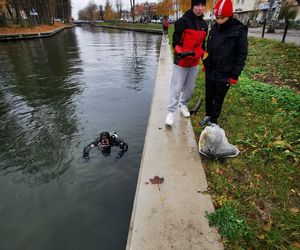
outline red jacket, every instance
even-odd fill
[[[167,18],[165,22],[165,27],[168,28],[169,24],[169,22]]]
[[[208,29],[207,23],[203,20],[203,16],[198,17],[194,14],[192,10],[190,9],[179,19],[175,23],[175,28],[173,36],[174,60],[175,64],[182,67],[191,67],[199,65],[200,59],[203,56],[205,48],[205,41]],[[194,51],[196,56],[190,56],[182,59],[178,53],[182,52],[186,52],[189,51]]]

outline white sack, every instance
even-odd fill
[[[209,158],[214,159],[225,158],[230,157],[234,157],[238,155],[240,151],[234,146],[229,143],[224,130],[219,125],[215,124],[212,123],[210,126],[206,126],[205,128],[202,132],[200,136],[199,143],[199,152]]]

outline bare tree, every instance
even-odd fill
[[[133,22],[135,22],[135,0],[130,0],[131,11]]]
[[[27,20],[32,20],[32,14],[37,14],[37,21],[39,24],[44,23],[48,24],[53,23],[55,17],[59,17],[66,21],[69,21],[71,14],[71,0],[12,0],[0,0],[0,15],[1,23],[5,22],[5,17],[3,13],[8,12],[13,23],[24,25],[25,24],[25,18],[23,21],[23,15],[21,15],[21,12],[27,16]]]
[[[7,25],[6,24],[5,13],[5,0],[0,0],[0,27],[3,26]]]
[[[297,9],[293,9],[292,7],[294,6],[290,3],[288,2],[284,2],[286,3],[284,4],[279,15],[279,19],[284,19],[285,21],[285,27],[284,34],[282,40],[283,44],[285,41],[285,40],[287,33],[290,21],[295,19],[297,15]]]
[[[122,0],[116,0],[117,13],[119,18],[123,17],[122,16],[123,3]]]
[[[269,5],[268,19],[270,23],[268,29],[267,33],[274,33],[275,31],[275,24],[278,20],[278,19],[282,5],[282,0],[270,0]],[[275,6],[275,10],[273,11],[274,6]]]

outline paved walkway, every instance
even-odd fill
[[[167,128],[164,123],[167,110],[167,104],[169,96],[170,82],[172,71],[172,56],[167,37],[163,36],[156,81],[142,159],[129,232],[126,250],[140,250],[151,249],[156,250],[160,249],[197,250],[224,249],[218,233],[215,228],[210,228],[205,214],[214,210],[211,198],[207,193],[207,180],[201,162],[190,119],[184,118],[177,111],[173,128]],[[149,179],[155,176],[164,177],[164,182],[158,186],[150,183]]]
[[[294,43],[300,46],[300,30],[288,30],[285,40],[286,43]],[[284,31],[285,30],[279,30],[277,29],[275,33],[266,33],[265,31],[264,38],[269,39],[278,40],[276,41],[281,41],[283,37]],[[249,28],[248,33],[249,36],[252,36],[261,38],[262,34],[262,27],[258,27],[260,28]],[[266,26],[266,32],[267,30],[268,26],[267,28]]]

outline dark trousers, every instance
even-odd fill
[[[213,123],[217,123],[217,119],[218,119],[221,113],[223,103],[226,95],[229,88],[230,87],[228,82],[226,81],[213,81],[206,78],[206,86],[205,84],[206,90],[206,95],[205,99],[206,105],[206,115],[211,117],[210,121]]]

